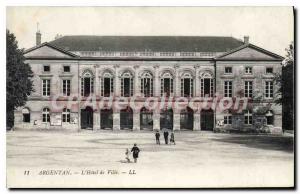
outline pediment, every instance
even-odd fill
[[[273,53],[252,45],[247,45],[240,48],[229,52],[224,54],[224,55],[218,57],[218,59],[223,60],[282,60],[282,57]]]
[[[40,46],[32,48],[25,52],[24,56],[28,58],[35,57],[41,57],[46,58],[44,57],[51,58],[71,58],[75,56],[75,55],[67,51],[62,50],[51,46],[46,44]]]

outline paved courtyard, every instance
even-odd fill
[[[176,145],[165,145],[161,134],[161,145],[155,145],[154,132],[137,132],[85,131],[77,133],[62,132],[58,131],[53,132],[39,131],[14,131],[7,133],[7,160],[8,186],[24,186],[28,184],[34,184],[43,187],[51,186],[72,187],[186,187],[237,187],[250,186],[254,187],[265,186],[292,186],[294,174],[293,135],[257,135],[223,134],[204,132],[175,132]],[[135,142],[141,150],[138,163],[125,163],[125,148],[131,148]],[[60,170],[62,169],[71,169],[73,176],[37,176],[43,170]],[[106,173],[102,176],[90,175],[84,176],[82,170],[90,170],[95,171],[100,169]],[[121,174],[110,176],[107,170],[114,170]],[[30,170],[30,176],[23,176],[25,170]],[[121,173],[134,170],[135,174]],[[26,179],[26,184],[22,182]]]

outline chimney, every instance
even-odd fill
[[[244,44],[249,44],[249,36],[244,36]]]
[[[41,35],[40,31],[37,31],[36,34],[36,45],[40,45],[41,43]]]
[[[37,27],[36,38],[36,44],[37,46],[41,44],[41,34],[39,28],[39,23],[37,23]]]

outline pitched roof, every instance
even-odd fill
[[[49,42],[50,44],[63,49],[71,51],[111,51],[134,52],[142,51],[165,52],[226,52],[233,49],[242,46],[243,42],[239,40],[232,37],[194,36],[64,36],[60,38]]]

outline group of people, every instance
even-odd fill
[[[168,144],[169,142],[169,131],[167,130],[163,130],[163,134],[165,142],[165,144]],[[159,130],[156,130],[155,136],[156,140],[156,144],[160,145],[160,134]],[[175,140],[174,132],[172,130],[170,137],[170,145],[172,142],[175,146],[176,145]]]
[[[131,152],[129,152],[129,149],[127,148],[125,153],[126,157],[126,161],[129,163],[131,162],[130,159],[130,154],[132,152],[133,160],[134,158],[134,163],[137,163],[137,160],[139,156],[140,149],[138,148],[136,143],[135,143],[131,150]],[[164,131],[163,129],[163,134],[165,142],[165,144],[169,144],[169,132],[166,128]],[[156,130],[155,135],[156,140],[156,144],[160,145],[160,134],[159,130]],[[170,137],[170,145],[172,142],[175,146],[176,145],[175,140],[174,132],[172,130]]]

